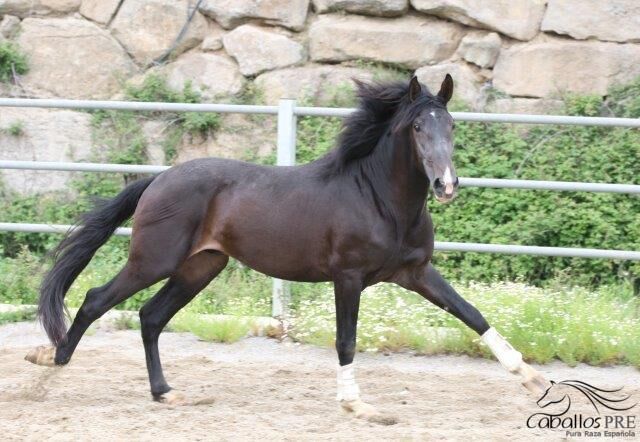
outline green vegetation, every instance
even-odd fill
[[[202,340],[213,342],[230,343],[236,342],[248,335],[251,329],[250,324],[245,320],[234,318],[228,318],[217,320],[208,320],[196,315],[186,312],[180,314],[171,322],[172,330],[178,332],[189,332],[194,334]]]
[[[22,309],[14,311],[6,312],[0,312],[0,325],[17,322],[32,321],[36,318],[36,313],[37,313],[35,308],[30,308],[26,309]]]
[[[454,203],[446,206],[430,203],[439,240],[568,247],[583,247],[636,250],[640,249],[640,200],[627,195],[602,194],[578,192],[552,192],[465,188]],[[455,135],[456,147],[455,162],[460,176],[621,183],[640,183],[637,172],[640,155],[640,132],[636,130],[595,127],[532,127],[522,136],[521,128],[483,124],[458,124]],[[470,254],[439,254],[435,262],[450,278],[470,280],[511,280],[521,278],[530,283],[541,284],[555,278],[564,278],[573,284],[598,285],[624,280],[632,285],[640,275],[640,264],[622,261]],[[594,115],[606,112],[601,99],[594,97],[567,97],[565,112],[570,115]]]
[[[454,284],[460,293],[480,310],[490,322],[530,361],[547,362],[556,358],[571,364],[582,362],[593,364],[627,363],[640,367],[640,301],[625,285],[603,286],[597,289],[571,288],[555,281],[544,288],[509,282]],[[486,357],[491,356],[475,334],[454,317],[432,305],[416,294],[388,284],[380,284],[366,290],[363,294],[359,320],[358,346],[361,351],[393,351],[410,350],[421,354],[452,353]],[[252,329],[252,323],[238,316],[270,316],[271,280],[232,261],[227,269],[171,322],[170,331],[192,332],[202,339],[217,342],[233,342],[246,336]],[[335,335],[335,320],[332,284],[297,284],[292,284],[291,325],[290,336],[299,342],[331,346]],[[32,304],[36,302],[38,279],[34,278],[36,258],[24,252],[19,258],[1,260],[0,274],[11,276],[0,278],[0,303]],[[93,261],[72,287],[67,298],[69,307],[79,307],[88,289],[106,283],[124,263],[124,257],[115,258],[113,250],[101,250]],[[136,310],[160,288],[160,283],[121,304],[118,308]],[[117,329],[139,329],[138,317],[125,315],[116,321]],[[196,314],[221,314],[237,316],[226,319],[204,318]]]
[[[145,121],[151,118],[165,124],[162,129],[164,136],[162,143],[167,163],[172,163],[175,159],[177,152],[177,146],[184,135],[202,136],[217,130],[220,125],[220,115],[213,113],[173,112],[96,111],[93,115],[93,125],[95,130],[94,143],[99,146],[105,146],[108,153],[106,160],[123,164],[140,164],[146,160],[147,141],[142,126]],[[193,90],[191,83],[187,82],[181,91],[177,91],[171,88],[164,77],[156,74],[146,75],[141,85],[127,85],[125,92],[126,100],[146,102],[166,102],[199,103],[201,98],[198,92]]]
[[[409,79],[413,72],[413,70],[400,67],[396,65],[378,62],[361,60],[356,60],[353,64],[357,67],[371,72],[373,80],[378,82],[395,81],[401,81]]]
[[[9,41],[0,41],[0,82],[9,82],[13,80],[15,75],[21,75],[27,73],[29,69],[26,56],[23,54],[15,44]]]
[[[0,133],[3,133],[11,136],[18,137],[24,134],[24,125],[22,121],[15,121],[5,128],[0,128]]]
[[[545,290],[518,283],[475,284],[459,287],[462,296],[475,305],[500,332],[530,361],[545,363],[555,358],[574,366],[578,361],[593,364],[628,363],[640,367],[640,300],[629,296],[624,296],[612,289],[603,289],[593,292],[583,289],[550,288]],[[362,299],[358,332],[358,346],[361,351],[396,350],[410,349],[422,354],[443,353],[460,353],[475,356],[489,357],[490,353],[476,334],[451,315],[435,307],[416,295],[391,285],[377,285],[366,290]],[[296,310],[292,335],[295,339],[320,345],[333,345],[335,312],[332,292],[328,289],[318,291],[314,299],[303,300]]]
[[[113,321],[113,325],[116,330],[140,330],[141,327],[140,322],[138,315],[123,314],[119,316]]]

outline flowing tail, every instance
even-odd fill
[[[52,344],[57,347],[66,336],[66,326],[64,314],[64,298],[71,285],[82,271],[88,264],[96,252],[109,238],[121,224],[132,216],[143,193],[156,177],[151,177],[136,181],[128,186],[114,198],[98,204],[93,210],[82,215],[79,221],[79,227],[69,232],[53,252],[54,262],[53,266],[46,275],[41,285],[38,312],[38,317]]]

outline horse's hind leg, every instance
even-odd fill
[[[162,289],[142,307],[140,311],[141,329],[151,390],[154,400],[171,403],[183,401],[182,397],[171,390],[164,377],[159,355],[158,344],[159,334],[172,317],[198,294],[205,286],[223,270],[228,261],[228,256],[215,252],[203,251],[189,258],[170,278]]]
[[[89,290],[82,305],[78,311],[65,339],[57,348],[55,358],[55,365],[62,365],[68,363],[80,340],[90,325],[112,308],[135,294],[139,291],[152,285],[167,276],[153,270],[141,271],[141,267],[129,261],[116,277],[104,286]]]

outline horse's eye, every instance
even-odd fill
[[[413,126],[414,130],[418,132],[419,130],[420,132],[420,125],[416,123]]]

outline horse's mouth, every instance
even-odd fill
[[[455,192],[450,195],[438,195],[434,194],[435,199],[440,203],[447,204],[445,203],[449,203],[456,198],[456,194]]]

